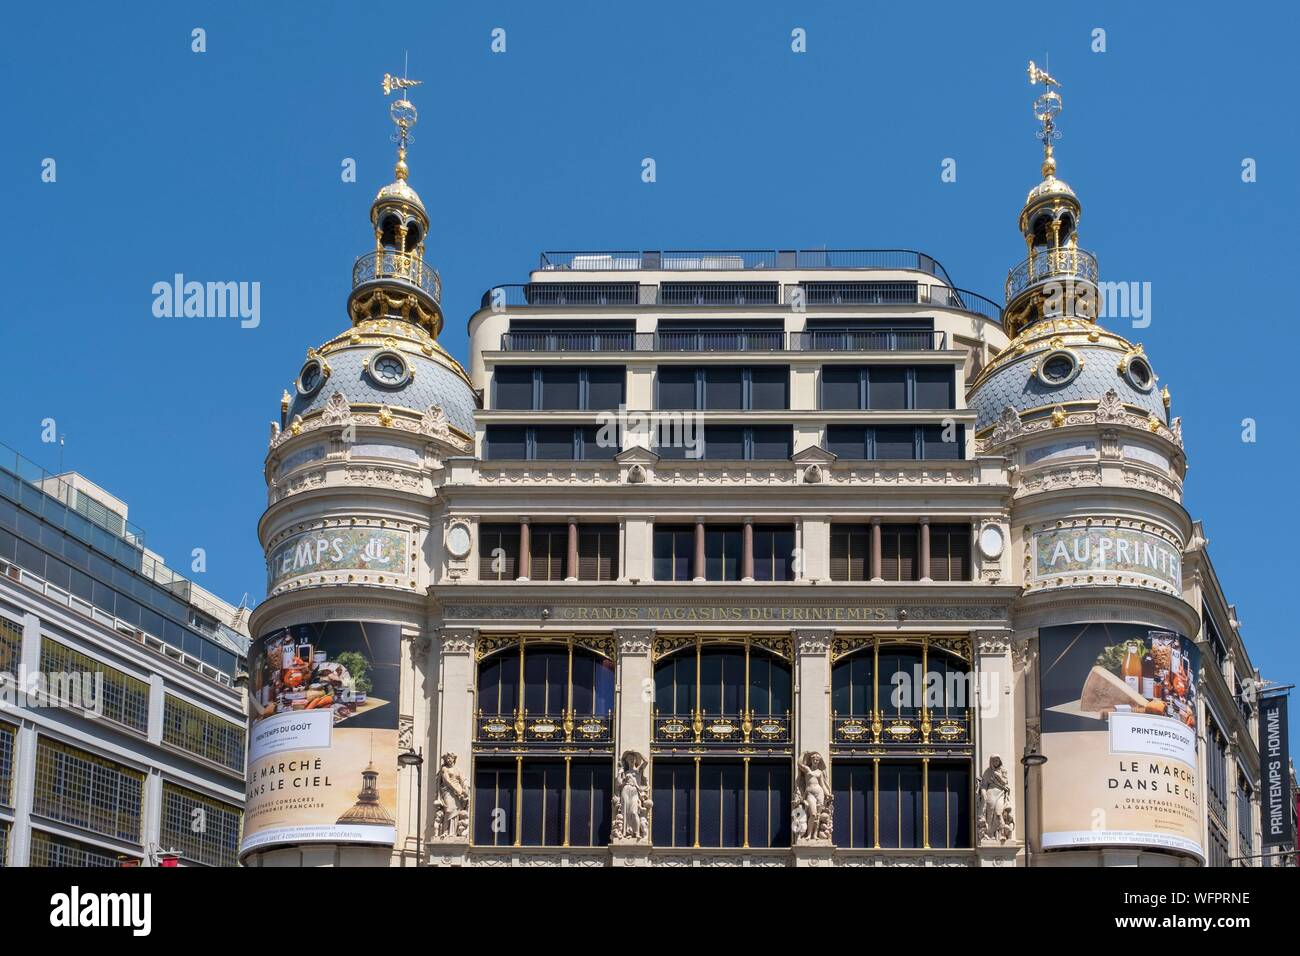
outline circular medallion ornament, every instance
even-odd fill
[[[997,525],[987,525],[979,532],[978,543],[981,554],[987,559],[995,559],[1001,556],[1004,546],[1003,532]]]
[[[453,558],[462,559],[468,556],[471,548],[471,538],[468,528],[462,524],[456,524],[449,529],[446,535],[446,544],[449,552]]]
[[[367,364],[367,373],[377,385],[387,388],[401,388],[411,379],[410,367],[403,356],[395,350],[386,349],[378,351],[371,356]]]

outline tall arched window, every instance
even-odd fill
[[[657,645],[655,676],[652,839],[658,846],[765,847],[789,845],[792,764],[790,759],[792,683],[788,647],[696,639],[670,639],[676,646]]]
[[[592,647],[575,639],[557,641],[517,642],[482,656],[478,666],[475,750],[474,837],[475,845],[516,846],[594,846],[608,843],[612,794],[614,666],[608,642],[591,641]]]
[[[837,846],[859,848],[950,848],[971,846],[971,692],[968,644],[959,639],[921,637],[902,640],[864,638],[841,645],[832,669],[832,783],[835,796],[834,838]]]

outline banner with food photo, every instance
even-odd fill
[[[1044,849],[1110,845],[1171,849],[1204,858],[1197,770],[1197,678],[1200,653],[1192,641],[1177,633],[1141,624],[1088,623],[1039,629],[1042,752],[1048,759],[1042,768]]]
[[[400,627],[392,624],[332,621],[295,625],[266,634],[250,648],[249,702],[251,719],[247,800],[241,853],[274,845],[320,842],[393,845],[396,837],[398,699],[400,682]]]

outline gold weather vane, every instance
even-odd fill
[[[1036,132],[1036,137],[1044,142],[1044,159],[1042,171],[1044,176],[1054,175],[1055,169],[1052,142],[1060,139],[1061,134],[1055,127],[1055,120],[1063,108],[1063,101],[1058,91],[1061,85],[1054,77],[1030,60],[1028,64],[1028,77],[1031,85],[1043,84],[1047,89],[1033,102],[1033,114],[1042,124],[1042,128]]]
[[[415,141],[410,129],[418,122],[418,112],[402,91],[418,86],[423,81],[400,77],[396,77],[385,72],[381,86],[386,97],[395,91],[399,91],[399,98],[390,105],[390,116],[397,129],[392,139],[398,144],[398,160],[395,171],[398,179],[406,180],[408,170],[405,160],[406,148]]]

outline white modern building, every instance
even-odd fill
[[[244,669],[248,637],[246,613],[178,575],[144,545],[144,534],[129,521],[127,505],[77,473],[52,475],[0,445],[0,866],[82,866],[157,865],[165,858],[180,865],[234,866],[243,808],[246,717],[237,682]]]

